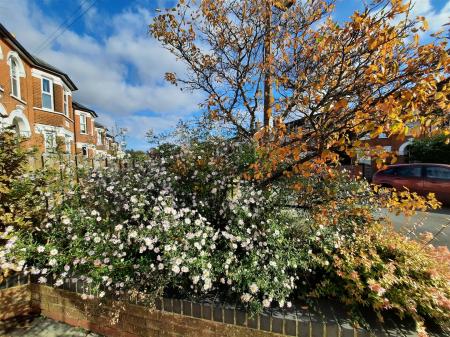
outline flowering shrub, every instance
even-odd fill
[[[449,328],[450,303],[449,270],[450,253],[446,247],[436,248],[423,242],[408,240],[402,235],[397,233],[391,228],[386,228],[384,224],[376,222],[371,226],[362,226],[350,223],[348,228],[338,232],[333,228],[322,228],[316,232],[317,240],[310,241],[310,268],[314,274],[307,278],[309,295],[317,297],[333,297],[352,307],[355,312],[362,307],[373,308],[382,320],[382,313],[389,310],[395,312],[401,317],[410,316],[417,322],[419,331],[424,331],[423,325],[425,318],[441,323],[444,328]]]
[[[204,143],[189,149],[175,148],[165,153],[155,153],[155,159],[130,165],[122,170],[108,169],[93,172],[80,182],[80,189],[69,193],[66,199],[48,213],[48,218],[30,235],[28,231],[19,233],[17,239],[11,240],[5,255],[12,256],[9,252],[14,252],[15,264],[26,260],[29,272],[40,276],[40,282],[54,280],[55,286],[60,286],[68,278],[76,278],[87,282],[102,295],[109,292],[121,295],[131,290],[158,294],[162,292],[187,296],[209,296],[216,295],[238,299],[253,309],[270,306],[274,302],[284,305],[295,286],[294,277],[298,258],[291,237],[290,217],[273,208],[276,193],[259,190],[250,183],[239,179],[236,174],[243,156],[220,158],[217,154],[217,145],[205,148]]]
[[[399,234],[394,233],[377,214],[382,204],[367,183],[349,178],[346,174],[331,169],[313,177],[304,177],[263,185],[257,181],[242,179],[242,174],[255,159],[256,153],[251,145],[210,139],[204,142],[193,142],[186,146],[161,146],[152,152],[150,160],[138,160],[119,169],[113,168],[92,171],[80,180],[80,185],[65,193],[63,198],[54,198],[44,220],[27,231],[9,232],[8,241],[0,257],[0,266],[24,266],[25,271],[38,276],[41,283],[51,281],[58,287],[67,279],[79,279],[85,282],[102,297],[109,293],[120,296],[140,292],[153,296],[211,297],[241,303],[254,311],[273,306],[288,306],[298,297],[333,297],[356,308],[369,307],[380,313],[389,310],[413,317],[421,330],[423,319],[431,318],[444,326],[449,317],[449,255],[445,251],[412,241],[407,241]],[[296,189],[299,184],[306,188]]]

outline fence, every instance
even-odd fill
[[[121,159],[117,159],[113,157],[101,157],[89,158],[85,156],[81,155],[53,154],[44,153],[36,156],[30,156],[29,161],[29,165],[33,170],[48,167],[55,168],[60,167],[64,168],[66,167],[70,167],[82,169],[83,168],[98,168],[109,167],[113,166],[120,167],[125,161]]]
[[[251,315],[241,308],[217,302],[199,302],[169,298],[157,298],[155,307],[151,308],[137,296],[118,299],[111,295],[99,300],[87,284],[78,280],[73,282],[69,279],[59,288],[55,288],[51,284],[37,284],[35,277],[17,276],[8,280],[8,287],[0,285],[0,300],[2,314],[0,320],[10,318],[17,314],[40,313],[50,318],[87,329],[108,336],[125,336],[129,337],[148,336],[164,336],[177,337],[181,336],[232,337],[265,337],[288,336],[313,337],[356,337],[417,336],[416,332],[402,322],[394,322],[388,318],[384,324],[374,323],[367,329],[352,326],[348,318],[340,306],[329,302],[317,303],[308,307],[297,306],[289,309],[265,310],[262,314]],[[84,300],[86,294],[91,296]]]

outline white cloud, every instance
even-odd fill
[[[450,22],[450,0],[447,0],[446,4],[439,10],[435,9],[432,4],[431,0],[416,0],[413,4],[413,15],[420,16],[424,16],[427,20],[429,24],[431,32],[435,32],[443,29],[443,25]]]
[[[184,73],[184,67],[169,53],[148,36],[148,26],[152,18],[151,12],[143,7],[131,7],[126,10],[109,18],[97,9],[91,9],[85,17],[86,32],[81,34],[68,29],[53,43],[37,55],[67,73],[74,81],[80,90],[75,93],[75,98],[84,104],[93,107],[101,113],[103,122],[110,125],[116,121],[129,128],[134,138],[143,140],[146,130],[153,128],[161,131],[176,124],[179,119],[188,116],[197,109],[197,104],[201,98],[198,94],[183,92],[162,80],[166,71]],[[8,15],[0,15],[0,19],[4,24],[31,53],[37,50],[47,38],[55,32],[59,24],[46,16],[32,0],[19,0],[6,3]],[[92,28],[101,23],[103,27],[101,37],[88,35]]]

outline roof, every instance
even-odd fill
[[[95,127],[105,129],[107,128],[105,126],[101,124],[96,121],[95,124],[94,122]]]
[[[10,32],[0,23],[0,36],[4,37],[8,41],[17,48],[18,52],[30,63],[36,68],[43,70],[57,76],[61,77],[68,87],[73,91],[78,89],[74,83],[67,74],[44,61],[28,52]]]
[[[72,104],[75,109],[83,111],[90,113],[93,117],[98,117],[98,116],[95,111],[75,101],[74,100]]]

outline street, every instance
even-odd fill
[[[450,208],[443,208],[438,210],[434,210],[430,212],[417,212],[417,214],[411,217],[406,217],[402,215],[397,216],[393,214],[389,215],[390,219],[392,220],[395,228],[413,238],[415,234],[410,232],[416,227],[416,234],[426,232],[430,232],[437,235],[432,242],[433,245],[438,246],[445,245],[450,248]],[[446,224],[447,228],[441,228]]]

